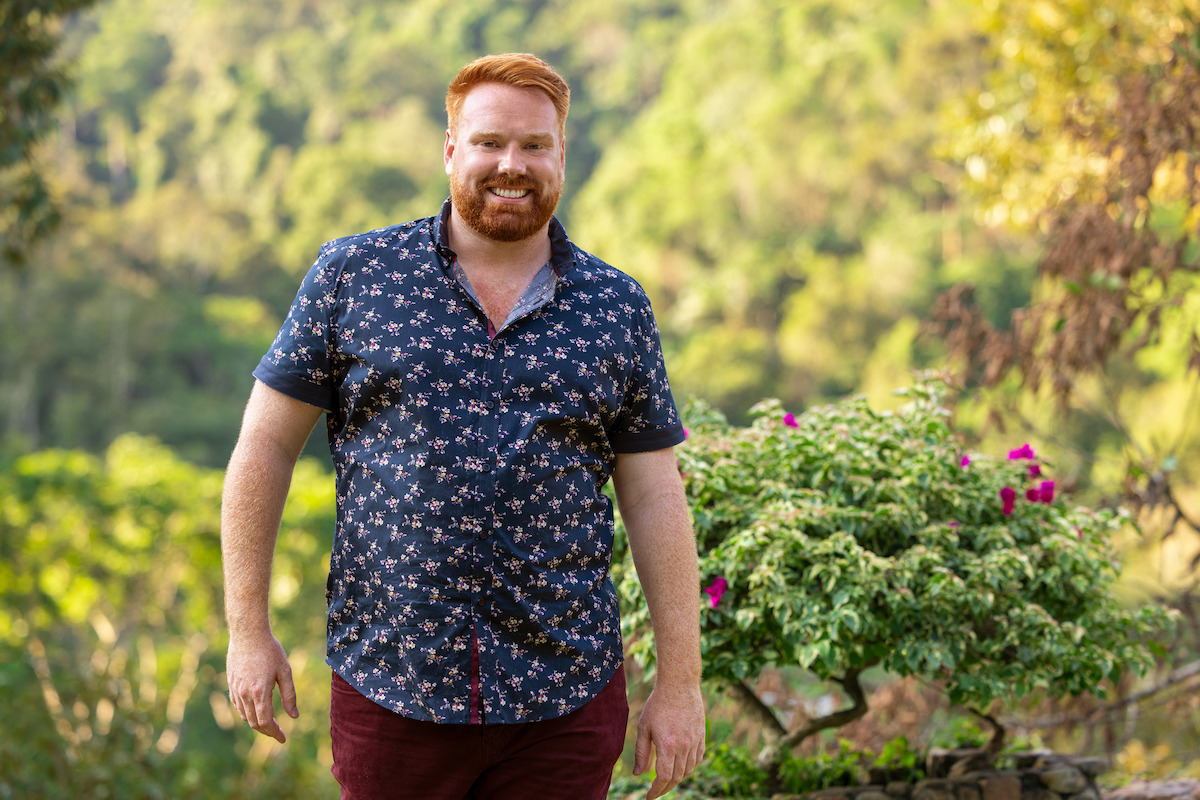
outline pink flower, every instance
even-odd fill
[[[1008,455],[1008,460],[1030,459],[1034,459],[1036,456],[1035,452],[1031,446],[1026,442],[1022,447],[1010,451]]]
[[[1013,514],[1016,496],[1016,491],[1011,487],[1006,486],[1000,490],[1000,496],[1003,502],[1003,512],[1005,516]]]
[[[1040,477],[1042,473],[1040,465],[1035,463],[1028,466],[1028,470],[1030,477]]]
[[[690,434],[689,428],[685,427],[684,426],[683,431],[683,432],[685,440],[687,439]]]
[[[971,458],[967,455],[963,455],[960,462],[960,466],[964,468],[968,466],[971,462]]]
[[[723,594],[728,587],[727,581],[722,577],[716,577],[711,586],[705,587],[703,591],[710,596],[711,607],[715,609],[719,603]]]
[[[783,423],[787,426],[793,428],[798,428],[799,424],[795,417],[793,413],[789,412],[784,415],[783,419]]]
[[[1029,487],[1026,491],[1025,498],[1031,502],[1039,502],[1041,498],[1040,488],[1036,487]]]
[[[1039,498],[1041,502],[1048,504],[1052,502],[1054,498],[1055,482],[1051,480],[1045,480],[1047,481],[1042,481],[1039,487]]]

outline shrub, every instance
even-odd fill
[[[695,406],[687,415],[692,430],[678,457],[694,519],[705,593],[702,644],[706,680],[726,687],[762,720],[774,739],[758,760],[776,771],[785,753],[816,731],[850,722],[868,710],[858,675],[876,665],[897,676],[918,675],[939,681],[953,704],[984,707],[996,700],[1011,701],[1039,689],[1055,697],[1098,691],[1126,670],[1142,671],[1153,662],[1147,638],[1170,622],[1162,609],[1123,610],[1110,591],[1119,570],[1109,540],[1126,519],[1120,511],[1086,509],[1064,502],[1028,444],[1002,457],[967,453],[951,429],[940,383],[925,381],[904,392],[909,402],[897,412],[875,411],[861,397],[812,409],[796,417],[771,400],[757,405],[750,427],[731,427],[718,412]],[[797,665],[843,686],[852,706],[788,732],[746,684],[766,667]],[[649,670],[653,665],[653,640],[644,603],[628,561],[619,571],[630,652]]]

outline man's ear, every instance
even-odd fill
[[[444,165],[446,174],[450,175],[452,167],[451,167],[455,144],[454,138],[451,130],[447,129],[445,137],[443,157],[444,155]]]

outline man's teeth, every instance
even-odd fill
[[[506,198],[515,199],[523,197],[528,193],[529,189],[514,189],[492,188],[491,191],[497,195]]]

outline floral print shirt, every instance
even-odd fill
[[[609,573],[613,542],[613,505],[602,491],[619,454],[663,449],[682,442],[683,430],[671,395],[650,303],[634,280],[571,244],[557,219],[551,221],[552,257],[503,324],[493,331],[447,243],[448,201],[440,215],[328,242],[305,278],[277,338],[253,374],[273,389],[326,410],[328,438],[336,473],[337,521],[328,581],[328,662],[344,679],[374,701],[409,718],[448,723],[472,722],[472,657],[477,655],[477,697],[488,724],[552,719],[580,707],[603,688],[623,661],[617,601]]]

